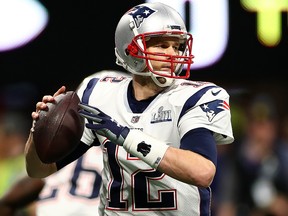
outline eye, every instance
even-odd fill
[[[177,46],[173,46],[173,48],[175,51],[179,51],[179,47],[180,48],[178,44]]]
[[[186,46],[185,44],[180,44],[179,46],[179,50],[183,52],[185,50]]]
[[[155,47],[165,49],[169,47],[167,44],[163,43],[158,43],[153,46]]]

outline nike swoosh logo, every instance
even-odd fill
[[[211,92],[213,96],[217,96],[221,91],[222,90],[219,90],[215,92],[213,91]]]

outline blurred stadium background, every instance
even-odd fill
[[[120,17],[131,7],[147,1],[133,0],[109,1],[83,0],[79,1],[71,0],[54,1],[42,0],[0,0],[0,69],[2,77],[0,81],[0,110],[12,109],[24,112],[27,117],[35,107],[35,102],[41,99],[43,94],[52,94],[62,85],[66,85],[70,91],[75,89],[82,79],[91,74],[104,69],[123,70],[115,64],[114,47],[114,31]],[[288,4],[283,1],[230,0],[162,0],[165,2],[181,9],[190,31],[194,35],[195,63],[215,52],[218,44],[222,44],[222,49],[217,59],[209,64],[191,69],[191,80],[202,80],[214,82],[226,88],[231,95],[232,113],[234,127],[236,138],[242,137],[247,119],[246,110],[257,95],[267,95],[272,99],[280,120],[277,135],[288,143],[288,95],[287,63],[288,45]],[[33,23],[37,25],[29,37],[26,30],[32,28],[24,25]],[[8,46],[7,43],[12,43],[14,38],[19,43],[14,46]],[[19,42],[19,38],[22,33],[26,33],[26,38]],[[33,7],[24,6],[24,2],[31,3]],[[223,29],[219,27],[219,22],[225,25]],[[42,14],[42,19],[36,17]],[[204,46],[209,43],[210,47]]]

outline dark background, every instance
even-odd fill
[[[83,78],[97,71],[105,69],[122,69],[115,64],[114,47],[114,30],[119,19],[129,8],[144,1],[135,0],[105,1],[85,0],[78,1],[72,0],[54,1],[42,0],[41,2],[48,9],[50,18],[48,25],[38,38],[23,47],[9,51],[0,53],[0,70],[2,75],[1,86],[18,83],[27,82],[33,83],[38,90],[40,96],[54,93],[61,85],[65,85],[70,89],[76,88]],[[222,59],[212,66],[199,70],[192,70],[191,79],[196,80],[205,80],[214,82],[225,87],[233,93],[235,89],[244,89],[261,91],[263,90],[272,92],[281,101],[284,96],[286,101],[288,79],[286,78],[288,45],[287,16],[283,11],[281,43],[275,47],[265,47],[257,40],[256,29],[256,13],[248,12],[243,9],[239,1],[229,0],[230,21],[229,26],[229,40],[227,49]]]

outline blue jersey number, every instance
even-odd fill
[[[73,196],[86,198],[89,199],[93,199],[98,197],[99,195],[100,186],[102,181],[101,175],[97,170],[89,168],[90,169],[85,168],[83,165],[83,157],[80,157],[77,161],[73,174],[71,178],[66,184],[70,184],[70,188],[68,191],[69,194]],[[84,172],[90,175],[95,175],[95,180],[91,186],[91,191],[89,195],[85,195],[78,193],[77,192],[77,188],[82,184],[91,184],[88,182],[80,182],[79,178],[80,174],[84,174],[82,173]],[[49,194],[45,193],[45,196],[41,196],[40,199],[41,200],[51,199],[56,197],[58,193],[58,192],[61,188],[55,187],[57,188],[51,188],[51,192]],[[84,188],[90,188],[85,185],[86,187]]]
[[[152,192],[159,195],[154,198],[150,197],[150,192],[151,188],[149,187],[151,181],[159,181],[163,178],[164,174],[152,168],[148,170],[139,170],[136,172],[131,174],[131,184],[129,190],[131,190],[131,195],[133,205],[132,207],[135,211],[139,210],[143,210],[147,211],[151,210],[176,210],[176,189],[170,189],[154,191]],[[127,205],[128,205],[127,201],[123,200],[123,175],[121,175],[121,164],[115,159],[116,151],[116,145],[112,143],[108,142],[105,145],[107,149],[107,153],[109,154],[109,162],[111,173],[113,177],[111,184],[109,188],[109,198],[107,204],[107,208],[116,209],[124,211],[128,209]]]

